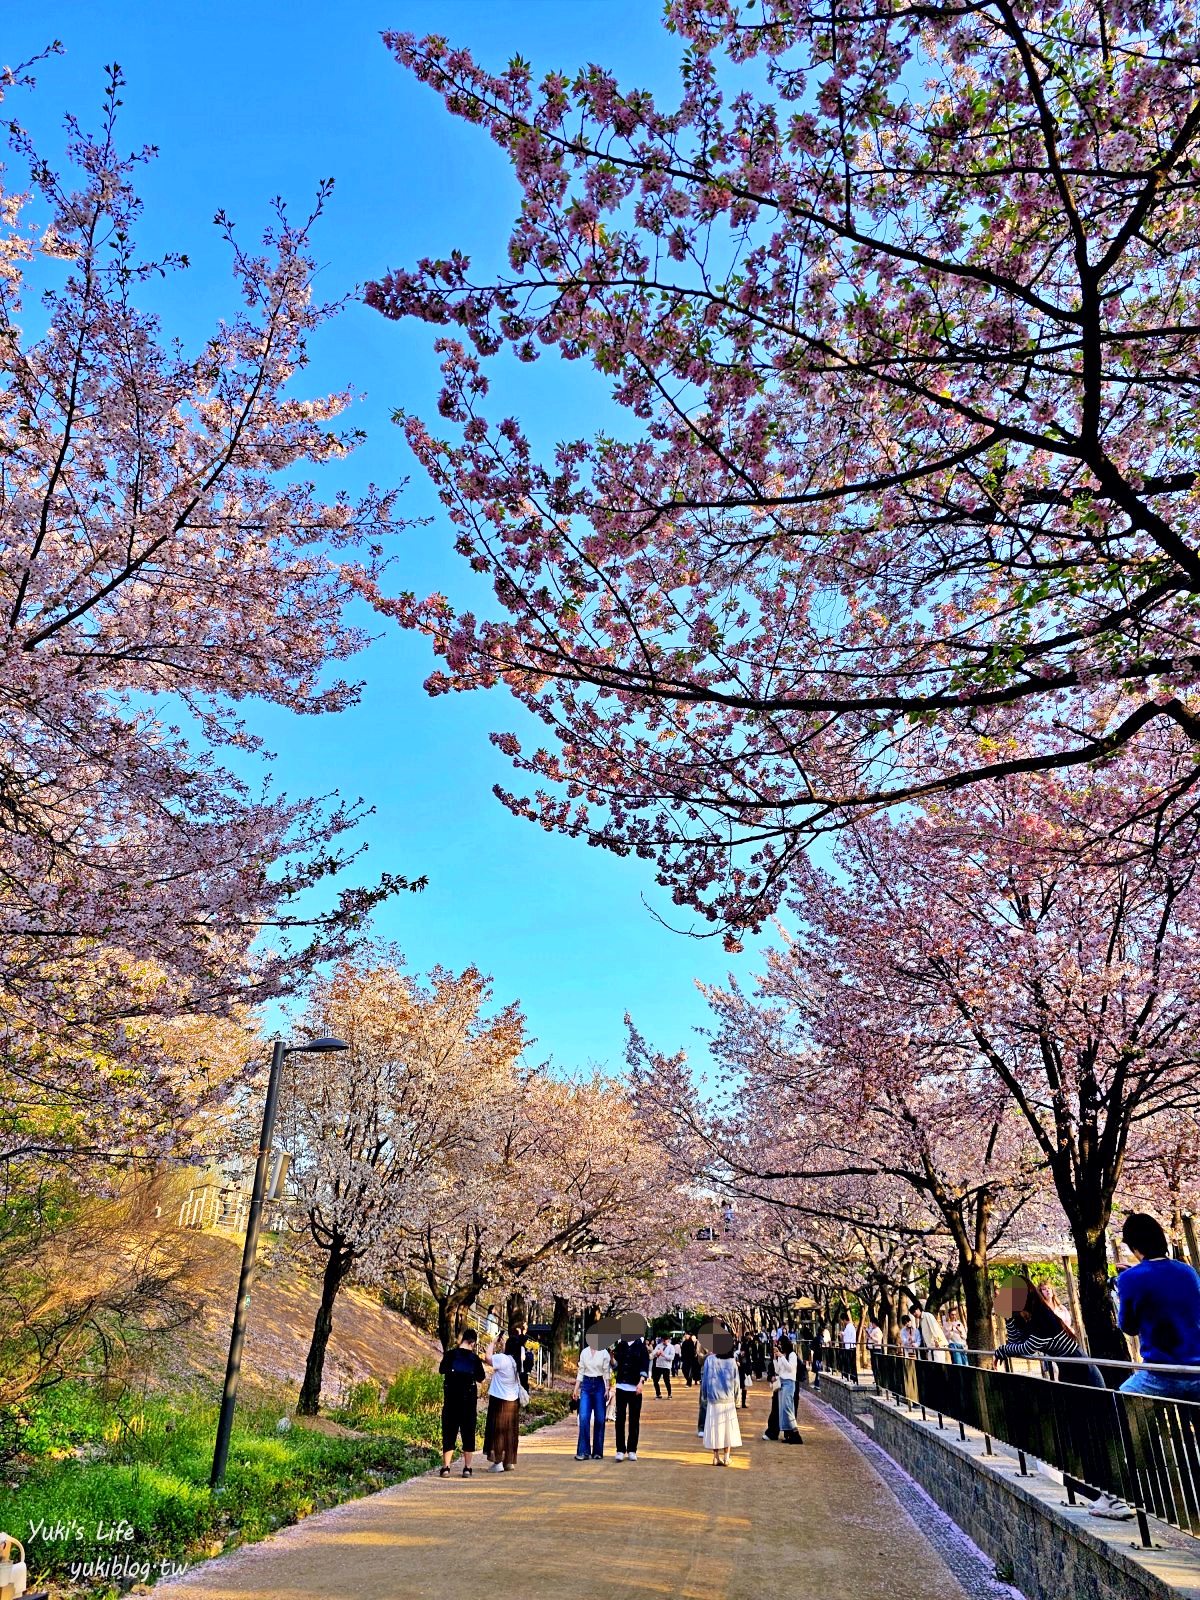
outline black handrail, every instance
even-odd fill
[[[1071,1501],[1074,1483],[1117,1496],[1137,1512],[1143,1545],[1151,1544],[1145,1512],[1189,1534],[1200,1535],[1200,1402],[1168,1400],[1071,1383],[1069,1367],[1064,1364],[1062,1382],[1049,1382],[1043,1377],[935,1360],[918,1360],[886,1352],[872,1352],[872,1368],[877,1389],[893,1395],[899,1403],[934,1413],[942,1426],[946,1418],[982,1433],[988,1446],[994,1437],[1019,1453],[1034,1456],[1063,1472]]]

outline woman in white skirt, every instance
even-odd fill
[[[701,1376],[701,1399],[705,1406],[704,1440],[706,1447],[713,1451],[713,1466],[727,1466],[731,1450],[742,1443],[737,1415],[738,1371],[734,1355],[735,1341],[731,1332],[716,1332],[712,1337],[712,1349],[704,1363]]]

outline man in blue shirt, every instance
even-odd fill
[[[1196,1368],[1196,1375],[1138,1370],[1120,1386],[1125,1391],[1161,1398],[1200,1401],[1200,1277],[1189,1264],[1169,1258],[1169,1243],[1160,1223],[1147,1213],[1130,1213],[1122,1230],[1122,1240],[1138,1261],[1118,1274],[1118,1324],[1124,1333],[1138,1337],[1142,1362]]]

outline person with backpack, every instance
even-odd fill
[[[456,1442],[461,1438],[463,1454],[463,1478],[473,1476],[472,1461],[476,1446],[478,1386],[486,1378],[485,1370],[477,1352],[477,1334],[472,1328],[463,1329],[458,1344],[443,1356],[439,1369],[443,1379],[442,1437],[443,1463],[438,1476],[449,1477]]]

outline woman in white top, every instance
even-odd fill
[[[612,1388],[611,1360],[608,1348],[600,1348],[600,1333],[589,1330],[580,1354],[577,1377],[573,1393],[579,1404],[579,1427],[576,1460],[601,1459],[604,1453],[604,1434],[608,1399]]]
[[[781,1442],[792,1443],[802,1442],[797,1426],[795,1410],[796,1385],[798,1370],[797,1360],[791,1340],[785,1334],[778,1342],[774,1364],[775,1374],[779,1381],[779,1425]]]
[[[678,1353],[678,1349],[670,1339],[666,1338],[657,1342],[652,1353],[652,1376],[656,1399],[662,1399],[660,1385],[665,1381],[667,1397],[671,1398],[671,1376]]]
[[[490,1470],[495,1473],[515,1470],[519,1435],[519,1409],[523,1391],[516,1359],[504,1353],[502,1334],[488,1347],[487,1358],[492,1369],[483,1446],[485,1457],[493,1463]]]

